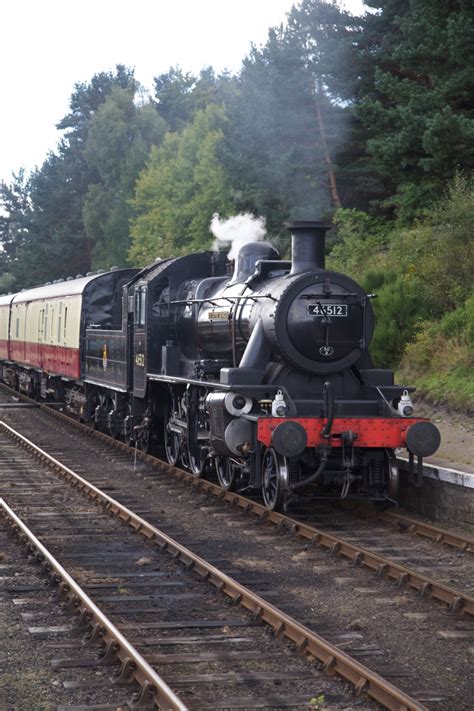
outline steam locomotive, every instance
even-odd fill
[[[434,454],[440,443],[439,430],[429,421],[414,417],[409,387],[395,385],[392,370],[374,368],[368,349],[375,323],[370,298],[353,279],[325,268],[325,234],[329,226],[316,222],[297,222],[290,225],[293,258],[286,262],[269,242],[254,242],[241,247],[232,272],[223,253],[206,252],[158,261],[143,270],[122,269],[49,284],[0,298],[0,358],[4,382],[33,397],[63,401],[68,410],[86,422],[147,451],[156,451],[200,477],[214,470],[223,489],[260,492],[268,509],[278,509],[300,495],[322,498],[358,498],[395,503],[398,494],[399,478],[395,448],[408,448],[411,471],[418,457],[418,474],[424,457]]]

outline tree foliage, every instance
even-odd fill
[[[225,105],[227,96],[232,93],[235,83],[235,79],[227,73],[217,76],[211,67],[204,68],[197,77],[190,73],[185,73],[178,67],[172,67],[169,71],[154,78],[156,107],[161,117],[165,120],[170,131],[178,131],[192,122],[196,113],[205,110],[210,104]]]
[[[31,207],[28,194],[28,179],[23,169],[17,174],[9,185],[2,183],[0,190],[0,231],[2,248],[0,252],[0,291],[8,291],[14,287],[18,270],[22,268],[18,259],[28,235],[31,217]]]
[[[90,127],[95,115],[115,87],[134,92],[137,87],[132,71],[118,65],[115,72],[102,72],[95,75],[89,83],[78,83],[70,99],[70,111],[58,125],[63,134],[56,151],[49,154],[42,166],[27,178],[17,179],[9,186],[3,185],[0,191],[0,200],[8,216],[0,225],[0,241],[4,249],[2,256],[2,265],[5,272],[12,275],[11,288],[21,288],[79,273],[84,273],[91,268],[94,252],[93,236],[87,234],[83,213],[89,187],[101,180],[96,166],[87,162],[85,153]]]
[[[474,5],[468,0],[435,1],[428,3],[424,0],[390,0],[382,4],[376,0],[370,0],[366,3],[379,10],[374,14],[367,14],[363,24],[360,51],[368,66],[372,65],[356,96],[357,113],[367,129],[367,151],[372,157],[379,172],[390,180],[393,192],[390,202],[401,209],[401,214],[408,218],[430,205],[434,197],[438,197],[447,181],[460,169],[471,171],[474,167],[474,33]]]
[[[139,105],[135,104],[133,90],[114,87],[102,105],[91,120],[84,151],[86,163],[98,175],[98,181],[90,184],[84,201],[83,214],[86,233],[93,245],[92,266],[108,268],[113,264],[120,266],[125,265],[130,244],[129,223],[132,214],[130,204],[137,176],[144,166],[152,146],[161,145],[166,129],[166,124],[149,102]]]
[[[229,112],[230,120],[226,134],[223,157],[235,191],[237,209],[252,211],[264,216],[272,232],[279,230],[285,218],[304,219],[320,217],[330,210],[331,204],[320,133],[316,112],[316,91],[312,77],[305,66],[300,47],[280,30],[272,30],[266,45],[260,49],[254,48],[244,63],[239,79],[239,91],[231,102]],[[331,111],[328,99],[320,95],[319,100],[327,111]]]
[[[228,214],[231,208],[230,192],[225,172],[218,158],[218,149],[223,139],[224,114],[221,108],[211,105],[204,111],[197,111],[192,123],[179,133],[168,133],[161,147],[153,148],[147,166],[138,179],[133,204],[136,215],[132,223],[132,245],[129,258],[135,263],[145,264],[156,258],[174,256],[209,247],[212,241],[209,226],[213,213]]]
[[[380,296],[374,303],[379,320],[373,348],[379,364],[396,364],[409,340],[415,338],[414,356],[422,358],[430,338],[455,349],[460,342],[445,332],[467,312],[474,268],[474,206],[471,176],[474,169],[474,3],[464,0],[365,0],[372,11],[354,18],[330,0],[298,0],[283,26],[270,29],[265,45],[252,48],[237,74],[216,74],[211,66],[194,75],[175,67],[155,77],[153,98],[137,100],[140,90],[132,70],[120,65],[112,72],[101,72],[75,86],[68,113],[58,125],[62,137],[56,150],[47,156],[41,168],[28,176],[21,172],[0,189],[0,288],[14,289],[112,264],[145,263],[155,258],[178,255],[210,246],[209,224],[215,211],[224,216],[247,211],[265,218],[271,239],[285,251],[289,241],[282,227],[285,220],[334,218],[335,227],[329,264],[351,274]]]

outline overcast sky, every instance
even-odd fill
[[[75,0],[7,0],[1,4],[0,12],[2,35],[0,43],[1,91],[0,136],[0,179],[10,183],[12,171],[17,172],[22,165],[29,171],[41,165],[49,150],[54,150],[60,135],[55,126],[68,111],[68,102],[76,82],[89,80],[96,73],[113,69],[119,63],[135,68],[135,76],[148,90],[153,89],[153,77],[174,66],[196,73],[203,67],[211,66],[218,71],[226,69],[237,71],[252,42],[260,46],[265,42],[269,28],[282,22],[293,4],[292,0],[133,0]],[[345,0],[344,4],[352,12],[361,12],[362,0]]]

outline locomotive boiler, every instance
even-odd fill
[[[231,273],[225,255],[211,251],[158,261],[141,271],[124,274],[107,295],[102,292],[107,279],[90,279],[89,290],[100,284],[102,289],[98,303],[110,299],[109,312],[117,315],[113,324],[88,312],[79,317],[78,376],[74,379],[16,362],[5,361],[3,372],[34,388],[34,377],[41,377],[40,396],[47,396],[49,383],[55,378],[55,398],[60,389],[69,409],[86,421],[148,451],[158,451],[173,465],[180,464],[199,477],[215,473],[223,488],[260,492],[268,509],[277,509],[299,496],[330,498],[360,498],[389,503],[397,500],[399,478],[395,449],[407,448],[412,471],[421,474],[422,458],[435,452],[439,444],[439,432],[429,421],[414,417],[410,394],[413,388],[395,385],[392,370],[375,368],[368,350],[374,326],[371,298],[353,279],[325,268],[325,234],[329,226],[316,222],[291,223],[291,260],[283,260],[271,243],[253,242],[241,247]]]

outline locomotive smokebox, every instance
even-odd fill
[[[298,275],[305,272],[324,269],[325,267],[325,234],[332,226],[323,222],[313,221],[297,221],[285,225],[292,235],[292,265],[290,276]]]

